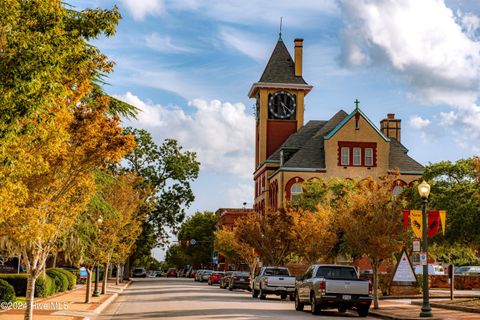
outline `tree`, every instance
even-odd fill
[[[326,259],[332,256],[332,252],[335,246],[337,239],[333,211],[328,207],[324,207],[318,206],[314,212],[298,210],[288,212],[292,219],[291,231],[295,240],[294,243],[294,249],[295,253],[308,263],[311,264],[318,262],[322,259]]]
[[[214,245],[214,233],[216,226],[217,218],[215,213],[206,211],[208,212],[197,212],[192,216],[187,218],[181,225],[177,236],[179,240],[182,240],[182,245],[180,249],[188,258],[186,264],[191,265],[195,267],[211,265]],[[196,239],[196,243],[193,245],[188,242],[192,239]]]
[[[374,308],[378,310],[378,267],[382,261],[389,259],[403,247],[407,236],[403,229],[401,215],[401,211],[405,205],[401,198],[392,195],[392,191],[398,175],[388,175],[380,177],[378,181],[371,178],[364,179],[357,183],[357,191],[348,194],[344,203],[339,203],[337,207],[337,212],[339,215],[339,221],[344,231],[344,237],[346,245],[358,256],[367,256],[371,261],[373,270]]]
[[[183,151],[176,141],[171,139],[166,139],[160,147],[155,144],[150,134],[146,131],[130,128],[126,128],[126,134],[134,134],[137,147],[126,156],[126,165],[123,170],[135,172],[144,179],[144,187],[151,189],[151,195],[148,199],[149,206],[146,212],[147,220],[137,241],[136,250],[129,260],[130,265],[141,261],[147,262],[155,245],[164,245],[168,240],[168,233],[171,229],[175,233],[185,217],[185,211],[195,199],[189,183],[198,177],[200,164],[196,159],[196,153],[188,151]]]
[[[231,264],[240,264],[244,263],[248,264],[251,274],[254,274],[257,263],[257,255],[254,248],[238,239],[236,234],[234,230],[224,228],[215,232],[215,250],[222,255],[228,259]]]
[[[247,244],[254,249],[260,256],[264,265],[282,265],[287,262],[289,254],[293,252],[295,237],[291,231],[292,219],[288,214],[282,211],[276,212],[266,212],[265,214],[253,213],[246,216],[246,218],[236,222],[234,230],[238,239],[243,243]]]
[[[443,256],[448,256],[452,254],[457,246],[467,247],[478,252],[480,248],[480,182],[478,173],[479,165],[478,158],[474,159],[461,159],[455,162],[443,161],[426,166],[424,176],[425,180],[430,183],[431,189],[428,201],[428,207],[432,210],[447,210],[447,219],[445,235],[439,235],[432,238],[432,244],[437,243],[439,248],[443,248]],[[421,208],[421,200],[415,185],[404,193],[409,201],[409,208]]]

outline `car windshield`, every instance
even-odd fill
[[[137,273],[141,273],[145,271],[142,269],[135,269],[134,272]]]
[[[341,279],[357,279],[357,275],[354,269],[350,267],[342,267],[332,266],[330,267],[320,267],[317,272],[315,277],[320,278]]]
[[[202,273],[206,274],[210,274],[214,271],[208,270],[207,270]]]
[[[225,273],[221,272],[215,272],[214,275],[222,275]]]
[[[233,276],[234,275],[235,276],[248,277],[250,274],[247,272],[234,272]]]
[[[265,270],[264,274],[268,276],[289,276],[289,274],[288,269],[284,268],[270,268]]]

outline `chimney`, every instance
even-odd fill
[[[401,142],[401,120],[399,119],[395,119],[395,114],[391,113],[389,113],[386,118],[380,121],[380,125],[381,131],[384,135],[390,138],[396,139],[399,142]]]
[[[295,76],[298,77],[302,77],[302,65],[303,45],[303,39],[297,38],[294,40],[295,46],[294,52],[295,66]]]

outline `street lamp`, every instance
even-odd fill
[[[100,296],[100,292],[98,288],[99,280],[99,267],[98,262],[96,266],[95,277],[95,284],[94,291],[92,296],[94,297],[98,297]]]
[[[429,288],[428,265],[428,221],[427,210],[428,198],[430,191],[430,185],[424,180],[418,187],[418,191],[422,199],[422,249],[425,254],[427,258],[426,264],[423,265],[423,303],[420,314],[420,317],[433,317],[429,301]]]

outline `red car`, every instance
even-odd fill
[[[173,268],[169,268],[166,274],[167,279],[169,277],[175,277],[176,279],[177,275],[177,270]]]
[[[211,274],[210,275],[208,279],[208,285],[212,285],[216,283],[220,283],[221,280],[224,275],[224,272],[218,271],[216,271]]]

